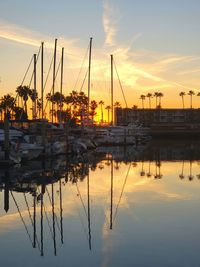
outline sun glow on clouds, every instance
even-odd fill
[[[117,67],[121,82],[126,91],[129,106],[133,104],[133,95],[149,92],[153,93],[157,90],[162,90],[164,94],[170,91],[174,94],[174,90],[179,93],[177,88],[183,88],[179,90],[189,90],[194,89],[189,84],[184,77],[177,79],[176,73],[177,68],[179,67],[183,68],[194,63],[199,58],[195,56],[188,56],[172,54],[168,54],[164,55],[157,52],[135,49],[133,45],[138,39],[142,37],[142,33],[136,33],[133,37],[130,45],[128,47],[117,42],[118,27],[119,19],[116,19],[122,16],[116,6],[109,0],[103,0],[103,11],[102,22],[105,34],[105,50],[114,55],[114,59],[117,63]],[[110,74],[109,70],[104,70],[104,76],[108,81]],[[116,89],[119,90],[119,84]],[[117,97],[119,97],[118,93]]]
[[[133,106],[133,94],[135,99],[139,99],[140,93],[153,92],[156,90],[162,90],[165,94],[170,90],[176,90],[178,95],[178,88],[182,88],[188,90],[195,89],[191,87],[198,82],[194,80],[191,86],[184,74],[186,73],[191,74],[183,66],[187,68],[196,61],[199,57],[171,54],[162,54],[157,52],[144,50],[135,48],[134,45],[143,35],[139,31],[134,34],[129,45],[122,44],[117,41],[118,25],[122,17],[116,5],[111,5],[111,1],[103,0],[102,26],[105,34],[105,39],[102,48],[95,48],[92,52],[92,81],[93,85],[91,94],[97,101],[101,100],[110,86],[110,62],[109,55],[113,54],[119,76],[127,97],[129,106]],[[20,26],[3,21],[0,21],[0,38],[12,41],[26,46],[39,47],[41,42],[44,41],[47,52],[53,54],[54,42],[53,38]],[[85,54],[86,48],[81,46],[78,40],[58,36],[58,51],[61,52],[61,47],[64,46],[68,58],[65,63],[67,66],[65,70],[66,75],[70,84],[70,89],[80,90],[83,79],[87,70],[87,63],[85,63],[81,78],[77,88],[73,88],[81,65],[81,61]],[[116,101],[121,101],[122,98],[116,73],[115,74],[115,93]],[[107,104],[109,104],[109,92],[107,91]],[[195,68],[192,68],[192,73],[198,72]],[[177,71],[178,66],[181,66],[181,70]],[[73,71],[73,75],[68,73]],[[24,65],[28,64],[25,61]],[[8,88],[12,86],[7,85]],[[20,75],[23,76],[22,72]]]

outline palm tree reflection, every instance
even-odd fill
[[[149,161],[148,172],[146,174],[149,179],[152,175],[151,172],[151,161]]]
[[[180,179],[184,179],[185,178],[184,173],[184,165],[185,161],[183,160],[182,164],[181,173],[179,176]]]
[[[189,181],[191,181],[195,178],[194,177],[192,173],[192,163],[193,163],[191,159],[190,161],[190,165],[189,172],[189,176],[188,177]]]

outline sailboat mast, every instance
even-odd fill
[[[88,120],[89,118],[90,102],[90,95],[91,79],[91,62],[92,46],[92,38],[90,38],[89,53],[89,59],[88,74],[88,101],[87,114]]]
[[[44,74],[43,76],[44,72],[44,42],[42,42],[41,45],[41,105],[42,115],[42,119],[44,119]]]
[[[4,209],[6,212],[7,213],[9,209],[9,178],[10,180],[9,172],[7,171],[5,171],[5,180],[4,195]]]
[[[113,109],[114,111],[113,96],[113,55],[111,55],[111,125],[113,125],[114,121],[114,115],[113,117],[114,114]]]
[[[90,251],[92,247],[91,244],[91,228],[90,213],[90,181],[89,174],[88,172],[87,181],[87,192],[88,204],[87,202],[88,206],[88,215],[87,213],[88,217],[88,232],[89,246]]]
[[[61,73],[60,88],[60,111],[59,122],[61,125],[62,117],[62,100],[63,84],[63,75],[64,59],[64,48],[62,48],[61,63]]]
[[[111,190],[110,194],[111,192],[110,198],[111,196],[110,209],[110,229],[112,229],[113,225],[113,157],[111,160]]]
[[[57,39],[55,39],[54,54],[53,69],[53,79],[52,92],[52,96],[54,96],[55,90],[55,85],[56,69],[56,59],[57,43]],[[52,101],[52,124],[54,120],[53,117],[54,119],[53,113],[54,115],[54,101]]]
[[[60,223],[61,237],[61,241],[62,245],[64,243],[63,238],[63,214],[62,199],[62,185],[61,180],[60,178],[59,185],[60,199]]]
[[[36,68],[37,60],[37,56],[38,55],[34,54],[34,88],[33,103],[33,119],[36,119],[37,115],[36,114],[37,110],[36,112],[36,102],[37,94],[37,90],[36,86],[37,88],[36,81],[37,77],[36,76]]]
[[[55,222],[55,208],[54,204],[55,206],[54,201],[54,186],[52,182],[52,209],[53,225],[53,236],[54,252],[55,257],[57,253],[56,242],[56,237]]]
[[[41,212],[40,210],[41,214],[41,256],[44,256],[43,241],[43,218],[44,204],[43,206],[44,202],[43,204],[44,198],[44,185],[41,185]]]
[[[36,191],[34,194],[34,199],[33,197],[34,203],[33,204],[34,208],[33,219],[33,247],[36,248]]]

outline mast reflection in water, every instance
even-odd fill
[[[1,206],[0,235],[1,260],[2,266],[31,266],[81,266],[85,265],[98,266],[199,266],[200,260],[198,248],[200,244],[200,215],[198,211],[200,206],[200,143],[182,142],[151,143],[148,147],[123,147],[103,148],[77,159],[69,159],[62,157],[51,160],[29,162],[21,166],[16,166],[10,169],[0,169]]]

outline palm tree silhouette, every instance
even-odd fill
[[[191,110],[193,106],[192,104],[194,103],[192,103],[193,97],[192,99],[193,95],[195,95],[194,91],[192,90],[191,89],[188,93],[189,96],[190,94],[190,106]]]
[[[2,113],[4,110],[4,113],[9,115],[9,117],[14,110],[15,106],[15,98],[13,97],[9,94],[6,95],[4,95],[1,100],[1,105]]]
[[[36,101],[38,97],[38,95],[35,89],[30,89],[28,93],[29,96],[32,102],[32,118],[34,119],[36,115],[37,117],[36,110],[34,110],[34,106],[36,109],[35,103],[36,105]]]
[[[145,96],[148,98],[149,102],[149,107],[151,110],[151,98],[153,97],[151,93],[149,93]]]
[[[118,108],[122,107],[121,106],[120,102],[117,101],[114,103],[114,107]]]
[[[92,121],[94,121],[94,117],[96,114],[96,109],[98,105],[96,101],[94,100],[92,100],[90,104],[90,110],[91,108],[90,114],[92,118]]]
[[[158,102],[159,92],[155,92],[154,95],[154,96],[156,100],[156,109],[158,105]]]
[[[161,108],[161,98],[165,95],[161,92],[158,93],[159,103],[159,108]]]
[[[104,101],[102,100],[98,102],[100,103],[99,104],[101,108],[101,122],[103,122],[103,109]]]
[[[22,109],[24,105],[26,115],[27,113],[27,102],[30,95],[30,90],[31,90],[29,86],[23,86],[21,85],[17,87],[16,91],[21,98],[22,100]]]
[[[141,94],[143,95],[140,95],[140,98],[142,102],[142,107],[144,110],[144,105],[145,95]]]
[[[109,105],[104,108],[108,111],[108,124],[110,121],[110,114],[111,106]]]
[[[49,119],[51,116],[51,103],[53,99],[51,93],[47,93],[46,96],[47,103],[49,104],[49,108],[48,106],[49,112]]]
[[[183,91],[179,93],[179,97],[180,95],[182,99],[183,110],[185,108],[184,101],[185,91],[184,93]]]
[[[37,99],[37,104],[38,118],[40,119],[41,118],[42,104],[41,99]]]

